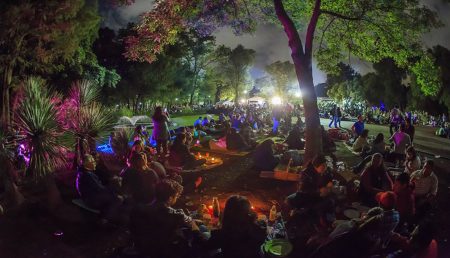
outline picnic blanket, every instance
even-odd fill
[[[170,164],[166,161],[164,164],[165,168],[169,170],[173,170],[182,173],[188,173],[203,172],[208,171],[212,169],[222,165],[223,164],[223,160],[219,159],[215,161],[217,162],[211,163],[208,162],[200,166],[193,169],[184,169],[181,167],[176,167],[170,166]]]
[[[217,154],[221,154],[233,156],[245,156],[249,154],[251,152],[245,151],[232,151],[225,149],[211,149],[200,146],[193,146],[191,149],[192,152],[200,151],[201,152],[208,152]]]
[[[348,132],[348,131],[338,128],[330,128],[329,130],[328,128],[328,133],[329,137],[335,141],[345,141],[349,140],[350,136]]]
[[[352,153],[357,156],[361,156],[361,152],[357,152],[353,151],[353,150],[352,146],[348,145],[349,144],[344,144],[345,147]]]
[[[274,170],[275,171],[261,171],[260,173],[260,177],[263,178],[272,178],[277,180],[288,181],[298,181],[299,179],[299,173],[302,169],[302,167],[300,166],[290,166],[288,171],[287,165],[283,164],[279,164]]]

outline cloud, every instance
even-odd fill
[[[138,21],[140,15],[145,12],[152,9],[153,4],[154,0],[135,0],[135,4],[113,8],[112,9],[110,3],[107,3],[107,1],[102,1],[102,5],[100,7],[100,13],[103,18],[102,22],[102,26],[108,27],[117,30],[121,28],[126,27],[129,22],[134,22]]]
[[[436,11],[441,21],[443,22],[444,26],[438,29],[435,29],[425,35],[424,36],[424,42],[427,47],[431,47],[436,45],[440,45],[450,49],[450,28],[449,30],[450,22],[450,2],[443,0],[422,0],[423,4],[430,8],[431,10]]]
[[[253,78],[258,78],[264,76],[264,67],[276,61],[292,61],[291,55],[291,51],[288,45],[288,39],[282,28],[271,24],[259,25],[257,29],[253,34],[247,34],[239,36],[234,35],[230,29],[224,28],[215,33],[217,44],[221,44],[233,48],[240,44],[247,48],[255,50],[256,54],[254,67],[251,72]],[[325,74],[317,68],[315,60],[313,63],[313,73],[314,83],[316,84],[324,82],[326,78]]]

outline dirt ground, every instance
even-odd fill
[[[80,209],[71,203],[71,199],[77,196],[69,182],[60,186],[66,209],[61,216],[50,215],[45,207],[32,196],[29,196],[30,201],[20,209],[8,212],[0,218],[0,257],[10,258],[34,257],[65,257],[69,258],[113,257],[118,250],[129,245],[129,233],[126,228],[103,228],[98,225],[96,216]],[[220,155],[224,162],[222,166],[209,171],[184,175],[184,181],[191,182],[201,175],[203,179],[203,188],[201,193],[187,192],[180,199],[176,206],[193,210],[201,203],[210,204],[213,196],[217,196],[222,205],[228,196],[234,194],[239,194],[247,196],[255,207],[255,211],[268,215],[270,207],[274,204],[281,204],[287,195],[295,191],[296,183],[260,178],[259,173],[251,168],[251,156],[235,157]],[[438,166],[436,170],[439,180],[438,205],[438,233],[439,257],[450,257],[450,246],[448,242],[450,227],[450,204],[449,191],[450,173],[449,144],[432,135],[429,128],[417,128],[417,146],[424,146],[424,152],[442,156],[436,162]],[[355,157],[342,143],[338,143],[336,157],[351,166],[359,162],[359,157]],[[385,131],[387,127],[379,126],[369,126],[372,135],[379,131]],[[349,123],[343,123],[343,127],[349,127]]]

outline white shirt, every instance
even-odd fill
[[[405,171],[403,172],[410,174],[418,170],[420,170],[421,165],[421,161],[419,157],[417,155],[416,158],[414,160],[410,161],[405,161]],[[407,167],[407,164],[409,163],[410,168]]]
[[[418,196],[425,196],[429,194],[435,195],[437,194],[438,186],[438,179],[436,175],[435,175],[433,171],[428,177],[424,177],[423,172],[423,168],[422,170],[418,170],[412,173],[411,176],[411,182],[415,182],[415,195]]]

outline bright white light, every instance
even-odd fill
[[[244,90],[243,93],[246,94],[247,94],[247,90]]]
[[[295,97],[299,98],[302,97],[302,92],[301,91],[297,91],[296,93],[295,91]]]
[[[175,98],[175,101],[178,101],[178,98]]]
[[[280,97],[276,96],[274,96],[271,100],[272,104],[274,105],[278,105],[282,104],[282,101]]]
[[[246,99],[242,98],[241,100],[240,98],[240,102],[241,104],[245,103]]]

